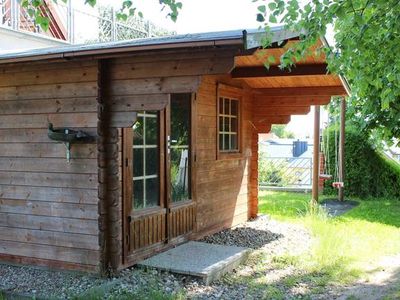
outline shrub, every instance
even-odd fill
[[[395,162],[386,157],[383,153],[377,151],[369,140],[368,135],[349,125],[346,129],[345,150],[345,173],[344,188],[346,196],[369,197],[400,197],[400,166]],[[329,144],[329,156],[330,160],[329,165],[332,175],[336,169],[335,155],[335,130],[339,129],[331,126],[325,130],[324,135]],[[338,193],[336,189],[332,188],[332,182],[335,180],[326,180],[325,185],[324,194],[333,194]]]

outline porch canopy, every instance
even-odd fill
[[[347,95],[349,88],[346,80],[342,77],[329,73],[324,55],[306,57],[290,69],[283,69],[279,67],[280,58],[288,48],[299,41],[296,34],[281,31],[279,35],[275,35],[274,40],[282,39],[280,42],[281,46],[274,45],[266,50],[260,47],[262,37],[259,33],[253,34],[252,38],[246,45],[254,48],[248,49],[247,54],[235,57],[235,66],[231,73],[232,78],[244,81],[253,91],[254,96],[253,111],[253,122],[258,133],[266,133],[270,131],[272,124],[286,124],[290,121],[291,115],[304,115],[309,113],[311,105],[325,105],[329,103],[332,96],[338,96]],[[265,63],[271,55],[275,61],[267,69]],[[326,41],[323,37],[314,47],[321,47]]]

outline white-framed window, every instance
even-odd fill
[[[240,114],[240,102],[238,98],[219,96],[218,103],[218,136],[219,152],[226,153],[234,152],[235,153],[239,152]]]

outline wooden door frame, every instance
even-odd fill
[[[132,265],[138,259],[148,256],[150,251],[157,252],[189,238],[186,234],[184,239],[180,239],[171,241],[169,232],[170,228],[170,220],[169,216],[172,202],[171,199],[170,174],[169,169],[170,163],[167,140],[169,134],[170,137],[170,115],[171,93],[168,97],[168,103],[162,110],[158,110],[160,115],[159,122],[160,129],[159,140],[160,157],[159,155],[160,170],[159,174],[160,178],[160,208],[166,210],[166,222],[165,226],[166,234],[165,245],[162,247],[149,247],[148,251],[145,249],[143,254],[139,254],[136,259],[131,259],[132,254],[129,249],[130,235],[130,223],[127,218],[131,216],[132,208],[132,200],[133,184],[128,182],[131,181],[133,176],[132,172],[133,164],[132,155],[133,133],[131,127],[122,129],[122,228],[122,237],[123,257],[122,261],[124,266]],[[190,177],[191,201],[196,211],[197,202],[196,175],[196,122],[197,118],[196,101],[196,93],[191,93],[190,102],[191,110],[190,114],[191,119],[190,126],[191,135],[190,140],[190,158],[191,162],[190,171]],[[194,226],[192,234],[197,231],[197,220],[195,220]]]
[[[129,247],[130,241],[130,224],[134,217],[139,217],[142,215],[151,214],[152,211],[166,210],[167,203],[165,191],[166,181],[166,167],[165,162],[166,160],[165,125],[166,108],[157,111],[159,116],[159,138],[158,136],[159,149],[159,207],[146,209],[141,212],[136,214],[132,213],[132,201],[133,185],[132,180],[133,176],[132,172],[133,166],[133,155],[132,151],[133,139],[133,132],[131,127],[126,128],[122,128],[122,209],[122,233],[123,239],[122,243],[123,251],[123,264],[127,264],[131,261],[127,258],[131,255]]]

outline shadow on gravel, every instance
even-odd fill
[[[254,249],[258,249],[270,243],[283,237],[283,234],[279,234],[266,230],[262,230],[249,227],[240,227],[233,229],[227,229],[213,235],[205,237],[201,241],[203,242],[215,244],[234,246],[250,248]]]

